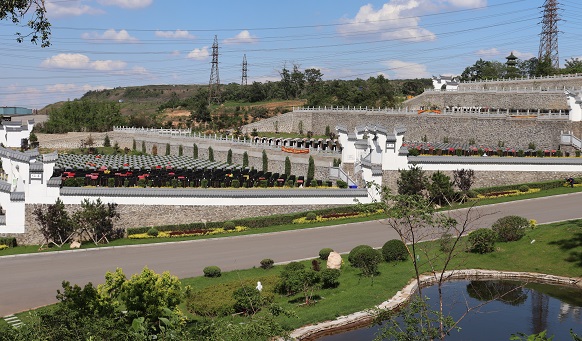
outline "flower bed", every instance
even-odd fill
[[[9,247],[9,246],[2,244],[0,244],[0,251],[3,250],[8,249]]]
[[[501,191],[479,194],[476,199],[493,198],[504,197],[517,196],[526,194],[539,192],[541,190],[538,188],[535,188],[531,189],[527,190],[529,191],[522,192],[518,190],[513,190]]]
[[[319,215],[314,219],[309,220],[307,217],[303,217],[297,218],[292,221],[293,224],[303,224],[308,223],[321,222],[333,220],[338,220],[356,217],[363,217],[371,215],[382,211],[380,210],[372,212],[354,212],[338,213],[330,214],[319,216]]]
[[[166,238],[189,237],[207,235],[215,235],[228,233],[239,232],[244,231],[249,229],[243,226],[237,226],[232,230],[226,230],[222,228],[203,229],[199,229],[179,231],[169,231],[159,232],[157,236],[149,235],[151,234],[145,233],[133,234],[128,236],[129,239],[138,239],[161,238]]]

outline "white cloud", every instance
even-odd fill
[[[80,36],[84,39],[89,40],[107,40],[124,43],[130,42],[136,42],[139,40],[132,36],[125,30],[117,31],[113,29],[110,29],[102,33],[101,35],[95,32],[88,33],[84,33]]]
[[[501,55],[501,52],[496,48],[491,48],[489,49],[482,49],[475,52],[475,55],[482,57],[493,57]]]
[[[488,2],[485,0],[391,0],[383,4],[381,8],[375,9],[372,4],[368,4],[361,7],[356,15],[352,18],[343,19],[342,22],[346,24],[339,26],[338,32],[346,37],[354,36],[354,38],[359,38],[363,34],[371,34],[378,35],[383,39],[393,39],[409,41],[431,41],[436,39],[436,35],[420,25],[420,15],[440,12],[457,8],[473,8],[485,6]]]
[[[426,65],[416,63],[397,60],[390,60],[382,63],[386,65],[394,76],[396,76],[392,78],[399,79],[427,78],[431,76],[427,70]]]
[[[178,30],[180,29],[173,31],[156,31],[155,34],[156,37],[175,39],[193,39],[197,38],[186,30]]]
[[[78,16],[86,14],[92,14],[90,15],[101,14],[105,13],[102,10],[88,6],[83,4],[79,1],[69,1],[65,2],[61,1],[56,2],[50,1],[46,1],[45,5],[49,18],[55,18],[71,16]]]
[[[252,36],[248,30],[243,30],[235,36],[231,38],[224,39],[224,44],[233,44],[251,43],[256,43],[258,42],[258,38],[256,36]]]
[[[343,21],[350,25],[343,25],[339,27],[339,33],[347,37],[354,33],[359,34],[379,34],[382,39],[394,39],[416,41],[428,41],[436,39],[436,36],[431,32],[419,26],[420,22],[419,18],[413,15],[421,9],[421,2],[412,0],[393,0],[388,3],[386,3],[378,10],[374,9],[373,5],[369,4],[362,6],[354,18]]]
[[[516,51],[512,51],[515,56],[522,60],[527,60],[537,56],[533,54],[533,53]]]
[[[196,48],[190,52],[187,56],[188,58],[196,60],[203,60],[208,58],[210,54],[207,46],[205,46],[201,48]]]
[[[123,69],[126,65],[126,63],[122,61],[102,60],[91,61],[88,56],[81,54],[59,54],[44,60],[41,64],[41,66],[51,68],[76,69],[83,69],[92,70],[107,71]]]
[[[103,90],[103,89],[109,88],[103,85],[94,86],[88,84],[80,85],[70,83],[66,84],[60,83],[46,86],[45,90],[49,92],[58,93],[66,93],[76,91],[82,91],[86,92],[92,90]]]
[[[128,9],[132,9],[143,8],[148,6],[152,4],[153,0],[98,0],[99,3],[103,5],[110,6],[115,6]]]
[[[448,2],[452,5],[456,7],[467,8],[476,8],[483,7],[487,5],[487,0],[448,0]]]

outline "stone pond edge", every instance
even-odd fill
[[[403,289],[399,291],[390,299],[381,303],[374,308],[338,317],[334,320],[319,323],[298,328],[291,332],[291,339],[298,340],[317,337],[322,334],[326,333],[352,325],[362,325],[371,322],[374,318],[378,309],[383,310],[392,310],[406,303],[416,291],[418,287],[415,279],[412,279]],[[565,285],[582,289],[582,278],[568,277],[559,276],[528,272],[519,272],[473,269],[467,269],[465,270],[458,270],[446,271],[443,277],[448,280],[477,279],[523,280],[530,281],[539,283]],[[420,284],[424,287],[436,284],[438,276],[428,275],[422,275],[420,278]]]

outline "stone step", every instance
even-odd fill
[[[23,323],[17,316],[13,315],[7,315],[9,316],[5,316],[4,319],[6,322],[7,323],[14,328],[18,328],[23,325]]]

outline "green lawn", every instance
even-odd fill
[[[582,220],[571,221],[540,226],[533,230],[529,230],[526,236],[517,242],[505,243],[497,243],[495,252],[483,255],[461,252],[453,262],[455,267],[468,269],[472,268],[513,271],[536,272],[571,277],[582,277]],[[412,262],[382,263],[380,267],[380,274],[373,279],[360,276],[360,271],[350,266],[345,256],[338,288],[316,291],[315,295],[321,297],[315,305],[301,306],[294,300],[302,295],[290,297],[275,295],[277,303],[288,309],[294,310],[299,318],[281,318],[282,323],[290,330],[308,324],[333,319],[339,316],[368,309],[390,298],[414,277]],[[224,273],[222,277],[216,279],[201,277],[183,279],[183,285],[189,285],[197,291],[220,284],[245,282],[254,283],[272,274],[277,274],[281,271],[282,265],[272,269],[266,270],[259,268]],[[311,261],[305,261],[306,266],[311,266]],[[263,290],[273,289],[265,286]]]
[[[517,242],[505,243],[497,243],[495,252],[483,255],[461,252],[453,263],[455,267],[516,271],[536,272],[571,277],[582,277],[582,219],[565,222],[543,225],[527,232],[526,236]],[[285,308],[297,312],[297,318],[280,317],[280,322],[289,330],[308,324],[333,319],[339,316],[370,308],[390,298],[413,278],[414,274],[411,261],[380,264],[380,274],[373,278],[361,277],[359,271],[349,265],[346,256],[339,281],[338,288],[314,291],[318,303],[308,306],[299,305],[301,295],[290,297],[275,294],[275,300]],[[223,290],[223,286],[237,287],[244,283],[253,284],[260,280],[264,283],[264,292],[270,292],[283,266],[277,266],[268,270],[260,269],[257,264],[257,268],[227,272],[218,278],[199,277],[182,279],[183,286],[189,285],[193,290],[220,290],[214,297],[229,300],[229,290]],[[240,322],[244,321],[244,317],[234,317],[230,316],[226,319]],[[433,242],[424,244],[436,252]],[[27,313],[21,313],[19,318],[26,320]],[[311,267],[311,260],[303,262]],[[185,310],[185,303],[180,306]],[[322,269],[326,266],[323,260]]]

